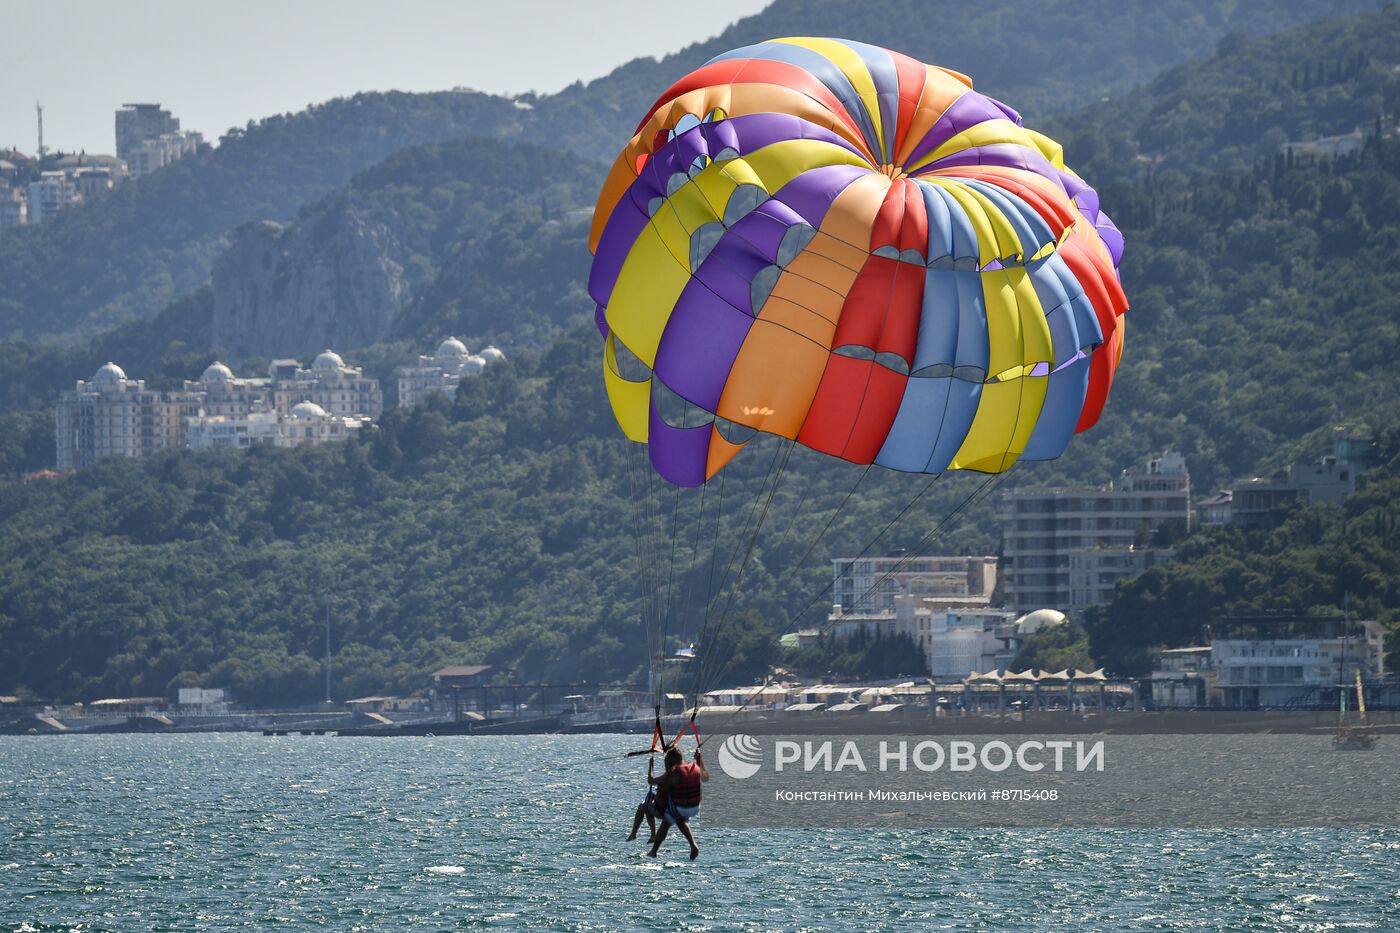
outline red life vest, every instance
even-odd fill
[[[702,778],[699,766],[691,762],[677,766],[668,787],[668,795],[677,807],[691,807],[700,805],[702,794]]]

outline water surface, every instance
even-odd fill
[[[697,823],[703,853],[692,865],[679,838],[655,862],[623,839],[644,766],[617,756],[637,739],[619,736],[379,738],[238,735],[128,736],[0,737],[0,928],[22,930],[216,930],[270,926],[340,930],[527,928],[541,929],[846,930],[878,929],[1387,930],[1400,928],[1400,831],[1390,830],[1057,830],[723,830]]]

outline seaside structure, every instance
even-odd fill
[[[1025,636],[1050,626],[1063,624],[1068,620],[1064,614],[1050,608],[1024,614],[989,606],[987,597],[922,597],[901,595],[894,598],[894,608],[890,611],[845,613],[835,604],[826,626],[826,635],[837,640],[848,640],[859,635],[875,638],[908,636],[921,652],[926,674],[935,678],[958,679],[973,670],[995,670],[1007,667],[1015,657]],[[792,645],[802,647],[802,633],[793,633]]]
[[[1168,550],[1150,545],[1156,531],[1172,524],[1185,531],[1190,521],[1190,478],[1181,454],[1168,451],[1138,467],[1125,470],[1117,480],[1104,487],[1019,488],[1004,493],[1001,507],[1003,551],[1000,567],[1004,604],[1023,613],[1040,607],[1080,608],[1105,599],[1117,582],[1171,556]],[[1077,586],[1074,568],[1077,558],[1081,569]]]
[[[875,613],[894,612],[897,597],[990,597],[996,585],[998,561],[994,556],[907,557],[902,551],[882,556],[849,558],[841,557],[833,558],[833,602],[845,613]]]
[[[398,407],[411,408],[434,392],[441,392],[449,396],[453,396],[463,378],[480,374],[490,363],[504,361],[504,354],[496,347],[488,347],[479,355],[470,353],[463,342],[454,337],[448,337],[440,343],[435,352],[429,356],[420,356],[415,364],[399,368],[396,373],[398,384]]]
[[[1341,618],[1260,617],[1225,620],[1217,625],[1224,631],[1207,645],[1164,650],[1149,678],[1154,705],[1160,708],[1216,706],[1242,708],[1333,707],[1337,690],[1349,690],[1351,679],[1359,669],[1364,681],[1379,680],[1385,676],[1385,627],[1372,620],[1348,623]]]

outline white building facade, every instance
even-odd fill
[[[41,174],[40,179],[29,183],[28,188],[28,223],[38,224],[79,203],[81,199],[77,186],[67,173],[60,171],[46,171]]]
[[[504,355],[497,349],[489,346],[481,355],[471,354],[463,342],[453,336],[442,341],[432,356],[420,356],[416,364],[402,367],[397,371],[398,391],[398,407],[411,408],[433,393],[440,392],[450,397],[454,395],[462,379],[480,374],[490,362],[504,360]]]
[[[147,388],[144,381],[129,379],[116,363],[105,364],[90,381],[78,381],[74,390],[62,393],[55,408],[56,457],[58,469],[82,469],[110,456],[142,457],[166,448],[247,448],[261,444],[283,447],[314,445],[352,438],[373,421],[371,414],[353,410],[356,403],[367,399],[371,410],[379,396],[377,382],[372,393],[363,386],[358,371],[347,367],[298,370],[305,377],[286,380],[237,378],[223,363],[213,362],[197,381],[185,381],[180,389],[164,392]],[[342,412],[334,412],[303,396],[319,392],[343,406]],[[280,389],[289,386],[290,398],[279,394]]]
[[[61,393],[55,411],[56,462],[59,469],[83,469],[107,457],[144,457],[169,447],[179,446],[183,438],[180,406],[170,404],[163,393],[148,389],[143,380],[130,380],[119,366],[110,362],[100,368],[90,381],[78,380],[74,390]]]
[[[269,369],[276,410],[285,416],[290,414],[293,407],[303,401],[312,402],[331,414],[344,417],[365,417],[372,420],[381,416],[383,408],[383,392],[378,380],[364,376],[362,369],[348,366],[340,355],[327,348],[317,356],[309,369],[302,368],[297,360],[274,360]]]
[[[990,556],[909,557],[900,553],[887,556],[833,559],[833,603],[840,605],[843,612],[894,612],[897,597],[990,597],[996,585],[998,558]]]
[[[1237,708],[1304,708],[1333,705],[1338,690],[1348,691],[1358,670],[1366,682],[1385,677],[1385,627],[1374,621],[1347,623],[1335,619],[1310,621],[1304,624],[1268,623],[1255,632],[1215,638],[1210,645],[1162,651],[1150,679],[1154,705],[1163,708],[1204,705]]]

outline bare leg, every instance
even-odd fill
[[[663,820],[659,829],[654,838],[653,846],[646,854],[650,857],[656,857],[661,846],[669,832],[670,824]]]
[[[645,803],[638,805],[635,812],[634,821],[629,836],[627,837],[628,841],[636,840],[639,828],[644,816],[649,820],[654,820],[647,811]]]
[[[693,860],[697,858],[699,854],[699,848],[695,841],[693,833],[689,825],[688,821],[682,821],[678,823],[678,828],[690,844],[690,859]]]

